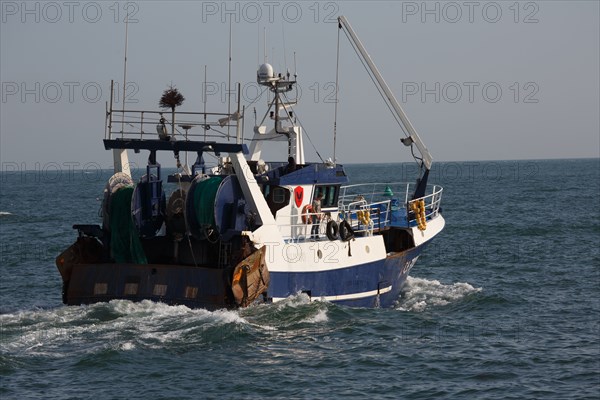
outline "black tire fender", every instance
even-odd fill
[[[339,229],[339,233],[342,240],[343,241],[348,241],[354,238],[354,232],[352,229],[351,225],[345,220],[343,220],[340,224]]]
[[[326,234],[329,240],[333,241],[338,239],[339,227],[337,223],[332,220],[327,223],[326,230]]]

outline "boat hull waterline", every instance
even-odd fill
[[[70,265],[70,278],[65,285],[63,294],[65,303],[69,305],[81,305],[120,299],[134,301],[149,300],[174,305],[183,305],[193,308],[217,309],[235,307],[237,304],[232,283],[235,273],[231,270],[181,265],[155,264],[126,264],[100,263]],[[269,272],[263,269],[263,275],[270,276],[270,283],[264,297],[255,296],[250,300],[264,302],[276,302],[297,294],[305,293],[313,300],[327,301],[346,306],[357,307],[392,307],[398,300],[403,286],[410,271],[427,243],[402,252],[387,256],[385,259],[348,267],[314,272]]]

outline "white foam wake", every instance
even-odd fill
[[[327,310],[325,309],[321,309],[314,315],[310,317],[305,320],[306,323],[318,324],[328,322],[329,318],[327,314]]]
[[[125,351],[141,347],[152,348],[160,348],[170,345],[184,344],[191,338],[202,341],[205,332],[219,332],[223,328],[223,336],[249,323],[235,311],[221,310],[211,312],[203,309],[193,309],[183,306],[173,306],[147,301],[136,303],[123,300],[117,300],[109,302],[77,307],[63,307],[47,310],[30,310],[0,315],[0,323],[3,328],[3,337],[0,341],[0,351],[12,354],[47,355],[53,357],[63,357],[66,349],[87,353],[109,348]]]
[[[311,303],[310,297],[305,293],[298,292],[294,295],[289,296],[282,300],[275,303],[278,310],[289,308],[296,308],[304,306]]]
[[[402,297],[398,303],[397,309],[402,311],[421,312],[429,307],[436,306],[444,306],[456,302],[473,293],[481,291],[481,288],[476,288],[467,283],[442,284],[437,280],[430,280],[408,276]]]
[[[6,216],[13,215],[12,213],[5,211],[0,211],[0,217],[2,216]]]

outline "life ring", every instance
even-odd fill
[[[326,230],[326,234],[328,238],[328,239],[332,241],[337,240],[339,231],[339,227],[337,223],[332,220],[327,223]]]
[[[302,210],[301,217],[303,224],[308,224],[312,222],[311,214],[313,213],[313,209],[311,205],[308,204],[304,206]]]
[[[354,233],[350,224],[345,220],[344,220],[340,223],[339,228],[339,233],[342,240],[343,241],[348,241],[354,238]]]

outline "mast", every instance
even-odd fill
[[[128,37],[128,31],[129,11],[125,21],[125,39],[124,60],[123,83],[122,111],[121,126],[121,139],[123,139],[124,132],[125,114],[126,85],[127,67]],[[114,173],[122,172],[131,177],[130,165],[129,164],[127,149],[113,149],[113,163]],[[111,94],[110,117],[108,135],[110,139],[111,137],[113,103],[114,87],[114,83],[111,79]]]
[[[293,112],[290,108],[296,104],[295,100],[289,100],[285,97],[285,93],[292,91],[296,83],[296,74],[292,80],[289,72],[283,75],[281,73],[275,74],[273,68],[270,64],[265,63],[260,66],[257,72],[257,81],[259,85],[267,87],[274,97],[269,103],[268,109],[260,123],[256,125],[254,130],[255,134],[252,140],[250,151],[251,159],[256,161],[260,159],[263,143],[268,140],[277,141],[286,141],[287,147],[288,157],[294,157],[296,164],[304,164],[305,160],[302,139],[302,129],[293,122]],[[274,122],[274,126],[271,130],[267,131],[267,127],[262,125],[269,116]]]
[[[376,80],[378,87],[385,95],[390,104],[392,109],[397,117],[399,118],[410,137],[401,141],[407,146],[414,143],[421,155],[423,164],[426,168],[426,172],[423,177],[422,181],[427,181],[427,173],[430,169],[432,164],[432,157],[428,150],[417,133],[387,84],[380,73],[358,37],[347,20],[344,16],[340,16],[338,19],[340,29],[344,29],[348,37],[360,56],[362,60],[366,64]]]
[[[128,40],[128,23],[129,11],[126,16],[125,27],[125,38],[124,61],[123,84],[122,110],[121,136],[122,139],[124,132],[125,110],[126,87],[127,65]]]

